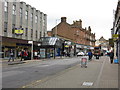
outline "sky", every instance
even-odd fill
[[[82,21],[82,27],[85,28],[85,27],[88,28],[88,26],[91,26],[92,32],[96,34],[96,39],[99,39],[102,35],[105,39],[109,39],[111,36],[111,29],[113,26],[114,15],[114,11],[116,10],[118,0],[19,0],[25,2],[33,7],[34,7],[38,10],[39,10],[45,14],[47,14],[47,30],[49,31],[60,22],[61,17],[67,17],[67,23],[72,24],[74,20],[75,21],[81,19]]]

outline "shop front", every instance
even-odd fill
[[[41,58],[49,58],[53,57],[54,58],[58,56],[61,56],[62,55],[63,45],[62,47],[63,42],[62,39],[60,39],[56,37],[42,37],[40,41],[41,42],[41,46],[40,44],[39,49]]]
[[[14,38],[2,37],[2,49],[3,55],[2,53],[2,58],[7,59],[9,58],[9,51],[12,49],[14,52],[14,57],[17,58],[18,58],[18,52],[19,52],[23,49],[28,50],[26,51],[30,51],[31,47],[31,45],[27,43],[27,40],[18,39]]]

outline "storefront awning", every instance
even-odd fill
[[[62,40],[56,37],[45,37],[41,38],[41,46],[62,46]]]

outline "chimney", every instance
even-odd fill
[[[66,17],[61,17],[61,22],[66,22]]]
[[[80,26],[82,29],[82,20],[80,18],[79,23],[80,21]]]
[[[91,33],[91,27],[89,25],[88,29]]]

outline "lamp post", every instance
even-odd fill
[[[56,26],[55,33],[55,37],[57,37],[57,24],[58,20],[59,20],[61,19],[56,19]]]

